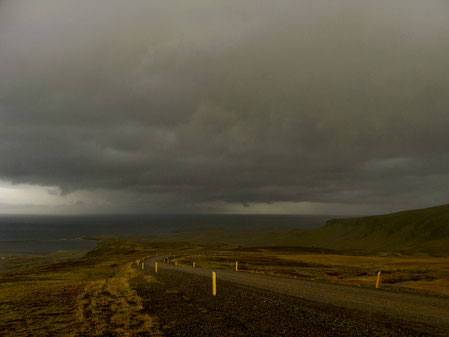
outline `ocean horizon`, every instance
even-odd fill
[[[271,228],[295,228],[302,229],[315,228],[323,225],[330,216],[320,215],[281,215],[211,214],[186,214],[182,215],[154,214],[147,214],[143,215],[78,215],[74,216],[44,215],[0,215],[0,254],[6,255],[17,254],[37,254],[50,253],[63,250],[91,250],[97,245],[97,241],[86,238],[90,237],[111,235],[136,236],[145,236],[169,234],[182,229],[208,227]]]

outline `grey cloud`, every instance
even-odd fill
[[[287,201],[327,203],[393,205],[401,208],[448,202],[449,82],[449,6],[446,1],[312,1],[161,1],[101,1],[91,2],[42,0],[30,2],[0,1],[0,178],[14,182],[58,187],[65,193],[81,190],[97,191],[119,209],[159,211],[200,210],[203,204],[221,202],[244,204]]]

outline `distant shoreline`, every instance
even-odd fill
[[[88,240],[84,238],[76,238],[74,239],[63,239],[41,240],[16,240],[0,241],[0,256],[29,256],[44,255],[64,251],[88,251],[96,247],[99,241],[97,240]]]

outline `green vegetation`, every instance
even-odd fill
[[[192,261],[200,268],[208,267],[230,269],[235,269],[235,261],[239,260],[239,270],[288,277],[321,280],[370,287],[374,287],[377,270],[383,270],[382,287],[393,290],[414,291],[449,296],[449,258],[424,256],[358,255],[340,254],[335,251],[312,248],[290,247],[247,247],[232,245],[181,243],[172,242],[128,241],[109,240],[99,244],[97,248],[82,256],[59,253],[40,258],[23,257],[7,261],[0,276],[0,329],[2,336],[101,336],[160,335],[158,323],[154,317],[149,317],[143,308],[145,304],[139,296],[139,289],[153,287],[154,280],[136,269],[135,260],[146,256],[171,255],[182,266],[192,266]]]
[[[386,215],[344,219],[329,220],[326,225],[321,228],[304,233],[298,241],[299,245],[323,247],[344,250],[359,250],[369,252],[402,252],[410,254],[422,253],[440,255],[449,255],[449,204],[425,209],[405,211]]]
[[[151,282],[150,278],[144,276],[132,267],[132,261],[154,253],[161,245],[114,241],[110,241],[101,244],[83,257],[68,259],[64,258],[59,262],[54,262],[54,256],[40,259],[23,257],[12,260],[17,262],[8,264],[0,275],[0,330],[2,336],[96,336],[100,335],[117,336],[128,336],[145,331],[148,335],[158,335],[158,330],[152,319],[142,312],[141,300],[129,283],[136,278],[143,278],[145,282]],[[37,262],[35,266],[28,262],[33,261]]]
[[[180,265],[191,266],[194,261],[198,267],[234,269],[235,261],[239,260],[239,269],[243,271],[356,285],[374,287],[377,270],[382,270],[382,287],[390,290],[413,291],[449,296],[449,205],[410,211],[385,215],[355,218],[329,220],[322,228],[307,230],[284,228],[263,229],[215,228],[185,230],[169,235],[137,238],[137,241],[109,240],[101,242],[98,247],[86,254],[79,252],[62,252],[41,256],[8,256],[0,262],[0,330],[4,336],[78,336],[83,335],[94,336],[159,335],[158,322],[143,311],[143,303],[136,290],[140,287],[151,287],[153,279],[139,272],[134,265],[136,259],[152,255],[174,255]]]
[[[164,240],[185,241],[200,243],[214,243],[235,244],[247,246],[296,246],[327,250],[332,250],[362,254],[385,253],[414,255],[421,254],[428,255],[449,256],[449,205],[424,209],[408,211],[385,215],[354,218],[329,220],[323,227],[308,230],[283,228],[261,229],[242,229],[231,227],[193,229],[181,231],[171,235],[152,238],[158,241]]]
[[[0,260],[0,272],[4,270],[8,270],[21,268],[23,271],[27,268],[34,268],[41,265],[48,265],[48,264],[61,262],[67,260],[79,258],[83,257],[86,253],[86,251],[59,251],[54,253],[44,254],[16,255],[17,256],[2,256],[2,260]]]
[[[206,268],[235,270],[235,261],[239,261],[239,270],[264,274],[313,280],[321,280],[336,283],[341,283],[374,288],[378,271],[382,269],[382,288],[393,290],[428,293],[449,296],[449,257],[425,257],[405,256],[399,257],[378,255],[374,256],[359,256],[330,253],[318,253],[292,247],[261,247],[259,248],[239,248],[225,251],[212,255],[187,255],[175,259],[180,266],[191,266],[194,261],[197,267]]]

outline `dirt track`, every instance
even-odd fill
[[[239,272],[216,270],[218,290],[217,297],[213,298],[210,294],[210,280],[211,270],[180,267],[162,263],[160,257],[146,261],[146,272],[155,276],[160,282],[157,291],[147,288],[140,291],[140,295],[147,300],[147,309],[151,314],[159,317],[162,331],[168,335],[191,336],[205,336],[212,334],[219,336],[267,336],[271,335],[306,336],[332,335],[349,336],[372,335],[411,336],[432,335],[449,336],[449,299],[398,293],[294,279],[282,278]],[[160,273],[154,275],[154,263],[157,259]],[[233,332],[228,334],[224,330]]]

